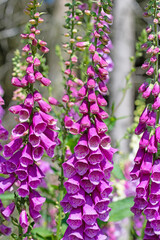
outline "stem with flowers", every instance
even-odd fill
[[[154,0],[150,0],[146,7],[146,11],[144,14],[145,17],[152,17],[153,24],[149,26],[146,29],[148,36],[147,42],[141,46],[146,50],[148,57],[147,62],[146,60],[142,66],[142,69],[146,70],[146,74],[150,77],[140,86],[139,91],[142,95],[143,98],[148,99],[152,94],[153,104],[150,100],[142,113],[139,119],[139,123],[136,129],[135,128],[135,133],[138,135],[142,134],[139,144],[139,148],[136,155],[134,160],[135,164],[133,169],[130,174],[133,180],[138,179],[140,180],[138,185],[136,189],[136,196],[134,200],[134,205],[131,209],[135,216],[139,216],[143,213],[147,220],[146,226],[143,235],[143,240],[150,239],[159,239],[160,233],[160,229],[159,225],[160,221],[159,214],[159,201],[160,197],[159,190],[160,189],[159,174],[160,165],[159,156],[160,131],[159,122],[160,93],[159,76],[159,53],[160,49],[159,42],[160,37],[159,34],[159,22],[160,16],[159,12],[160,6],[158,1]]]
[[[0,165],[1,174],[10,176],[8,178],[4,178],[0,183],[0,193],[4,193],[13,187],[15,194],[14,201],[5,208],[2,205],[1,214],[5,220],[9,220],[10,216],[13,224],[17,225],[18,229],[18,239],[15,233],[12,233],[12,238],[21,240],[25,237],[31,236],[31,231],[35,222],[39,221],[41,217],[40,211],[42,206],[46,199],[39,194],[36,190],[45,176],[40,167],[40,162],[45,150],[47,155],[51,158],[54,156],[54,152],[55,146],[59,144],[56,124],[56,120],[49,114],[51,107],[46,101],[44,101],[40,92],[35,86],[41,85],[48,86],[52,83],[48,78],[45,78],[39,70],[41,65],[41,58],[39,57],[38,50],[43,54],[48,52],[49,50],[46,46],[46,42],[37,38],[40,33],[40,31],[37,26],[44,21],[37,9],[40,5],[37,0],[31,0],[28,4],[25,13],[30,16],[29,25],[29,33],[25,33],[21,34],[22,39],[27,43],[22,49],[25,60],[25,74],[22,76],[15,76],[16,71],[12,80],[13,85],[23,90],[25,97],[24,101],[18,105],[10,106],[9,111],[19,116],[17,117],[18,124],[13,128],[9,143],[4,146],[3,156]],[[19,221],[15,218],[11,216],[16,206],[19,214]],[[3,235],[9,235],[11,231],[6,231]],[[14,188],[16,184],[17,189]]]
[[[67,193],[61,202],[61,206],[63,207],[64,213],[70,213],[67,222],[69,225],[62,239],[70,239],[74,238],[79,239],[86,239],[91,238],[100,239],[104,239],[107,237],[101,232],[97,222],[97,217],[103,221],[108,221],[110,209],[108,206],[109,202],[109,195],[112,190],[108,180],[110,177],[111,170],[113,169],[112,160],[113,155],[116,150],[111,147],[111,140],[109,136],[105,134],[108,129],[106,125],[103,121],[108,118],[108,114],[103,109],[107,104],[105,97],[108,91],[106,84],[109,77],[107,69],[108,65],[107,57],[104,55],[109,52],[108,45],[110,40],[108,34],[110,32],[109,25],[109,18],[112,4],[109,0],[105,3],[98,1],[93,3],[91,12],[86,10],[84,11],[91,15],[93,23],[93,32],[92,39],[87,42],[79,42],[75,44],[78,49],[87,48],[90,55],[90,62],[87,68],[86,77],[82,87],[78,90],[77,94],[76,103],[79,107],[79,112],[81,115],[77,122],[65,115],[65,125],[69,130],[70,133],[75,135],[79,134],[80,136],[78,143],[74,148],[74,152],[63,165],[64,177],[69,178],[64,183]]]

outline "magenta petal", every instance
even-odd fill
[[[69,196],[71,195],[67,194],[66,194],[63,199],[60,203],[62,207],[65,214],[71,211],[73,207],[71,205],[69,202]]]
[[[72,229],[74,230],[78,228],[82,225],[82,215],[81,208],[75,208],[77,209],[72,209],[68,218],[67,222]]]
[[[76,173],[75,166],[74,168],[75,157],[73,154],[67,161],[62,164],[64,173],[64,176],[67,178],[73,177]]]
[[[87,139],[87,135],[85,134],[83,134],[80,139],[75,148],[74,149],[76,158],[79,159],[85,158],[87,156],[89,152]]]
[[[10,217],[13,212],[15,208],[15,203],[12,202],[12,203],[7,206],[2,212],[1,210],[1,214],[2,214],[5,219],[6,217],[6,219]]]
[[[20,214],[19,219],[20,224],[23,229],[28,227],[29,224],[27,214],[25,210],[22,210]]]
[[[76,161],[75,166],[75,168],[77,172],[80,176],[82,176],[87,172],[89,167],[88,162],[88,161],[84,159],[79,159],[81,160]]]
[[[22,142],[23,142],[21,138],[20,138],[13,140],[9,143],[4,146],[4,156],[7,157],[11,157],[13,154],[15,152],[19,149],[22,144]]]
[[[20,159],[21,164],[23,167],[27,167],[29,165],[33,164],[32,151],[32,147],[30,143],[26,143],[28,144],[24,147],[21,158]]]
[[[73,208],[76,208],[84,205],[85,203],[85,193],[83,189],[79,189],[81,190],[77,193],[73,195],[69,196],[68,201],[69,199],[69,202]]]
[[[99,233],[100,229],[97,223],[94,223],[96,224],[89,226],[91,225],[85,225],[85,227],[84,231],[87,236],[93,238],[94,237]]]
[[[74,175],[73,177],[67,180],[64,184],[65,187],[69,195],[70,194],[74,194],[78,192],[80,188],[80,184],[79,186],[80,180],[80,176],[78,175]]]

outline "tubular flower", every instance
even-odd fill
[[[70,213],[67,222],[69,225],[64,235],[63,240],[79,239],[105,239],[105,237],[102,233],[97,223],[98,218],[103,221],[108,221],[110,209],[108,206],[110,201],[109,196],[112,190],[112,188],[109,182],[110,174],[113,168],[112,156],[117,151],[110,146],[111,140],[106,133],[108,129],[106,125],[103,121],[108,115],[103,108],[107,103],[104,97],[104,92],[107,93],[107,88],[104,80],[101,79],[102,74],[104,76],[108,75],[108,71],[106,71],[105,67],[100,67],[99,60],[103,59],[104,62],[105,60],[97,51],[97,55],[91,55],[91,59],[92,63],[88,66],[87,72],[88,78],[87,80],[78,92],[78,100],[82,102],[79,107],[79,111],[82,115],[80,119],[75,123],[70,117],[65,117],[65,124],[66,126],[72,134],[82,134],[77,144],[74,148],[74,153],[69,157],[67,161],[63,163],[64,177],[69,178],[64,183],[67,193],[61,202],[61,205],[65,213]],[[104,14],[103,7],[98,7],[98,19],[103,18]],[[100,47],[96,40],[92,45],[92,49],[96,49]],[[105,44],[99,36],[98,41],[101,41],[101,47]],[[107,35],[103,30],[100,36]],[[107,65],[107,60],[105,65]]]
[[[160,178],[160,161],[158,153],[159,135],[159,109],[160,105],[159,100],[159,95],[160,91],[158,73],[158,54],[159,50],[158,39],[158,26],[156,22],[160,20],[157,18],[158,8],[158,4],[156,1],[152,1],[152,4],[148,4],[148,9],[154,9],[153,22],[153,26],[148,27],[146,30],[148,34],[148,40],[146,44],[147,52],[150,59],[141,66],[151,78],[150,78],[140,86],[139,91],[145,99],[152,95],[154,99],[153,105],[150,103],[146,106],[139,119],[139,123],[136,129],[135,128],[135,133],[138,135],[142,134],[139,144],[139,148],[136,155],[134,160],[135,164],[132,171],[130,173],[132,180],[139,179],[139,183],[136,189],[136,196],[134,200],[134,206],[130,209],[136,216],[140,216],[143,212],[146,217],[147,221],[145,232],[144,239],[159,239],[160,233],[159,215],[160,185],[159,176]]]
[[[42,22],[42,19],[38,18],[35,14],[37,10],[37,0],[31,1],[30,17],[31,17],[30,26],[30,32],[27,34],[23,34],[20,36],[28,42],[22,50],[26,55],[26,72],[22,79],[15,76],[12,79],[12,84],[17,87],[26,89],[26,95],[23,103],[19,105],[11,106],[9,110],[14,114],[18,115],[19,123],[13,128],[10,142],[4,146],[3,157],[1,157],[0,166],[0,173],[9,175],[10,176],[0,181],[0,193],[2,194],[13,186],[14,182],[18,186],[17,193],[18,193],[17,197],[25,198],[22,205],[18,209],[20,214],[19,221],[20,225],[26,233],[29,225],[25,204],[27,199],[29,206],[29,214],[35,222],[41,218],[40,211],[45,199],[36,191],[37,187],[41,184],[42,180],[45,176],[40,167],[39,164],[44,152],[53,159],[55,146],[59,144],[58,137],[56,122],[58,122],[50,115],[51,107],[47,102],[43,100],[39,91],[34,88],[34,83],[36,82],[45,86],[49,86],[51,82],[49,79],[45,78],[39,70],[41,63],[37,56],[37,51],[38,49],[43,53],[50,51],[45,45],[47,43],[37,39],[36,33],[38,30],[38,23]],[[5,209],[1,213],[4,218],[9,218],[15,208],[10,205]],[[1,135],[4,140],[7,135],[6,131],[1,127],[0,129]],[[5,231],[3,226],[1,232]]]

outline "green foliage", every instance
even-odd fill
[[[119,165],[120,164],[114,163],[114,168],[112,172],[112,174],[114,177],[115,178],[121,180],[125,180],[125,177],[121,168]]]
[[[56,237],[54,236],[52,231],[46,228],[42,227],[37,227],[39,228],[35,228],[30,232],[33,234],[33,238],[34,237],[38,240],[56,240]]]
[[[115,202],[111,202],[109,206],[112,210],[111,209],[110,215],[109,222],[114,222],[119,221],[125,218],[133,216],[133,214],[130,210],[130,209],[133,205],[134,204],[133,201],[133,197],[127,197],[129,198],[124,198],[126,199],[119,200]]]
[[[138,40],[136,44],[136,58],[138,58],[142,56],[143,54],[143,48],[142,50],[141,45],[147,42],[147,33],[145,29],[143,29],[140,36],[139,35]]]

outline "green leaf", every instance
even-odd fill
[[[31,233],[33,234],[37,234],[36,235],[41,237],[44,238],[51,237],[53,234],[53,232],[46,228],[42,227],[37,227],[39,228],[34,228]]]
[[[14,200],[14,193],[10,193],[6,192],[8,193],[1,194],[0,199],[4,201],[9,200]]]
[[[116,179],[123,180],[125,179],[125,177],[123,173],[121,168],[120,168],[119,164],[114,164],[114,168],[112,172],[112,173]]]
[[[119,200],[115,202],[111,202],[109,206],[111,209],[110,215],[109,222],[114,222],[119,221],[127,217],[129,217],[133,216],[133,214],[130,210],[130,209],[134,204],[133,199],[135,198],[131,197],[126,198],[121,200]]]

